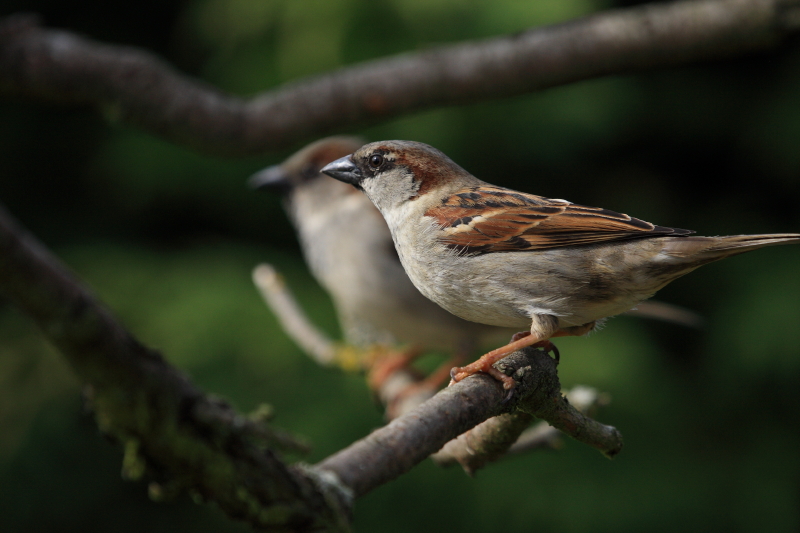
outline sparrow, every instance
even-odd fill
[[[476,178],[438,150],[426,144],[410,141],[373,142],[325,166],[320,171],[363,191],[386,219],[400,260],[409,278],[421,293],[461,319],[482,324],[526,329],[512,337],[511,342],[482,356],[472,364],[451,369],[453,383],[479,372],[488,373],[502,382],[505,389],[513,389],[515,381],[492,366],[496,361],[528,345],[554,349],[550,338],[586,335],[603,319],[628,311],[674,280],[707,263],[766,246],[800,242],[800,233],[709,237],[696,236],[689,230],[660,226],[620,213],[495,186]]]
[[[285,193],[285,208],[298,234],[304,258],[312,274],[332,298],[345,340],[351,345],[360,347],[410,345],[420,350],[427,349],[466,355],[479,346],[495,342],[511,333],[505,329],[475,324],[456,317],[420,294],[408,278],[397,255],[389,229],[380,213],[366,197],[354,188],[320,173],[321,168],[332,161],[355,151],[366,142],[356,137],[336,136],[323,139],[306,146],[278,165],[266,168],[250,177],[249,184],[255,188],[279,188]]]

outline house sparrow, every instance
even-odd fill
[[[320,169],[328,163],[361,147],[365,142],[356,137],[329,137],[306,146],[279,165],[267,168],[250,177],[250,185],[256,188],[270,187],[283,189],[286,194],[286,209],[298,233],[304,257],[313,275],[331,296],[346,340],[351,345],[360,346],[409,344],[418,348],[437,349],[465,356],[479,345],[497,341],[510,334],[509,330],[476,324],[461,319],[451,314],[421,295],[408,278],[397,256],[390,232],[380,213],[365,196],[350,186],[320,173]]]
[[[765,246],[800,242],[800,234],[747,235],[714,237],[689,236],[693,231],[659,226],[620,213],[494,186],[475,178],[434,147],[412,141],[387,141],[368,144],[322,168],[322,172],[363,190],[384,216],[406,273],[420,292],[458,317],[481,324],[528,329],[515,335],[510,343],[490,352],[468,366],[451,370],[453,383],[477,372],[489,373],[511,390],[515,380],[492,367],[494,362],[527,345],[553,348],[549,338],[588,334],[601,319],[626,312],[675,279],[707,263]]]

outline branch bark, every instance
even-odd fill
[[[458,462],[468,474],[473,475],[486,464],[512,454],[518,454],[533,450],[557,448],[561,442],[562,432],[544,421],[528,429],[528,425],[536,418],[528,413],[518,411],[491,418],[478,425],[449,442],[431,458],[443,467]],[[582,413],[586,413],[599,402],[598,392],[589,387],[577,386],[566,393],[566,400]]]
[[[558,363],[543,351],[529,348],[512,354],[495,364],[501,371],[514,377],[518,384],[511,402],[506,400],[507,393],[499,382],[486,375],[478,374],[445,389],[412,411],[398,418],[359,441],[326,459],[317,465],[318,470],[333,472],[358,497],[404,473],[452,440],[487,419],[508,413],[521,420],[526,418],[526,413],[541,418],[577,440],[595,447],[610,458],[622,450],[622,437],[615,428],[601,424],[578,412],[562,395],[556,369]]]
[[[166,363],[161,355],[136,341],[104,307],[43,246],[17,224],[4,209],[0,207],[0,291],[16,306],[32,318],[55,346],[62,352],[87,388],[100,430],[125,445],[124,471],[128,477],[139,477],[147,470],[158,481],[151,486],[151,496],[163,497],[185,488],[204,499],[216,502],[227,514],[263,529],[307,531],[348,529],[351,501],[349,493],[316,473],[286,466],[273,448],[302,452],[305,446],[258,420],[238,415],[227,403],[200,392],[184,375]]]
[[[43,29],[29,16],[8,17],[0,23],[0,92],[24,95],[47,101],[95,105],[110,116],[182,144],[207,152],[237,155],[260,153],[329,132],[434,107],[516,95],[590,78],[708,60],[769,49],[800,28],[800,0],[692,0],[615,10],[549,27],[536,28],[513,35],[408,53],[350,66],[331,73],[294,82],[249,100],[232,97],[180,74],[154,55],[132,48],[102,44],[64,31]]]
[[[497,460],[506,454],[510,448],[530,425],[534,419],[532,415],[522,412],[515,412],[500,415],[489,419],[478,425],[446,444],[444,448],[432,457],[434,461],[443,466],[456,462],[460,464],[467,474],[472,476],[487,463]]]
[[[541,422],[521,433],[519,438],[508,450],[509,455],[525,453],[532,450],[547,448],[560,448],[562,432],[545,422]],[[579,385],[574,387],[566,393],[567,400],[579,411],[586,414],[592,415],[596,407],[607,405],[609,401],[607,394],[601,394],[593,388]]]

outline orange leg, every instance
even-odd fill
[[[467,377],[479,372],[488,374],[503,383],[504,389],[509,390],[513,388],[516,383],[513,378],[504,374],[491,365],[516,351],[529,346],[542,347],[549,351],[554,350],[558,358],[558,352],[548,338],[567,336],[584,335],[593,329],[595,324],[593,322],[585,325],[559,329],[547,338],[541,338],[528,332],[516,333],[512,338],[510,343],[487,353],[475,362],[463,367],[454,367],[451,371],[451,385]]]
[[[502,382],[504,389],[509,390],[515,386],[515,382],[513,378],[504,374],[492,366],[496,362],[510,354],[525,347],[536,345],[543,342],[550,343],[546,339],[542,339],[530,334],[523,336],[519,339],[519,333],[512,336],[512,342],[506,345],[489,352],[476,361],[464,367],[455,367],[450,371],[451,379],[451,384],[455,383],[467,377],[479,372],[487,373],[496,379]]]
[[[510,342],[513,342],[525,337],[531,335],[530,331],[521,331],[523,332],[518,332],[512,335]]]

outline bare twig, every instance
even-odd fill
[[[533,450],[545,448],[558,448],[563,434],[557,429],[546,422],[540,422],[533,427],[523,432],[517,440],[508,450],[509,455],[524,453]],[[566,394],[567,400],[579,411],[585,414],[591,414],[595,407],[608,404],[608,395],[598,393],[596,389],[580,385],[572,388]]]
[[[532,428],[527,429],[534,417],[527,413],[517,411],[489,419],[451,441],[432,457],[439,465],[446,466],[458,462],[468,474],[472,475],[486,464],[509,454],[518,454],[533,450],[557,448],[563,434],[546,422],[541,422]],[[566,393],[566,397],[570,404],[582,413],[587,413],[589,409],[597,404],[599,396],[596,390],[589,387],[577,386]]]
[[[153,55],[131,48],[101,44],[63,31],[43,29],[31,17],[9,17],[0,24],[0,91],[52,101],[96,105],[112,116],[172,140],[212,153],[254,154],[329,132],[441,105],[470,102],[520,94],[590,78],[707,60],[771,48],[800,27],[799,0],[692,0],[615,10],[566,23],[486,40],[448,46],[371,61],[287,85],[248,101],[225,95],[204,84],[181,75]]]
[[[506,456],[511,456],[537,450],[556,450],[563,447],[563,434],[559,431],[551,426],[546,422],[539,422],[522,433],[519,438],[508,450]]]
[[[286,285],[282,277],[272,265],[262,263],[253,270],[253,280],[266,304],[276,316],[287,334],[311,359],[323,366],[336,365],[346,370],[367,371],[369,387],[386,408],[386,417],[390,420],[410,410],[430,398],[436,393],[435,389],[420,387],[424,376],[420,373],[414,372],[405,364],[390,365],[394,361],[398,361],[403,352],[379,345],[363,347],[337,343],[331,340],[314,325],[299,305],[291,291]]]
[[[622,436],[614,427],[604,425],[594,420],[571,405],[566,397],[560,395],[552,397],[552,402],[523,402],[517,407],[521,410],[546,421],[555,428],[583,443],[594,447],[611,459],[622,450],[623,445]]]
[[[316,327],[301,308],[279,272],[270,264],[262,263],[255,268],[252,275],[255,284],[266,304],[277,318],[286,333],[312,360],[323,366],[337,366],[348,371],[362,371],[368,374],[368,383],[372,391],[386,408],[386,417],[391,419],[415,407],[435,394],[435,390],[417,388],[424,378],[421,374],[413,371],[405,364],[391,365],[392,361],[398,361],[403,353],[383,345],[359,346],[334,342]]]
[[[252,273],[253,281],[265,302],[272,310],[287,333],[300,347],[307,354],[320,365],[327,366],[334,362],[337,350],[335,343],[309,321],[307,315],[301,310],[292,294],[286,287],[285,281],[272,265],[264,263],[257,266]]]

